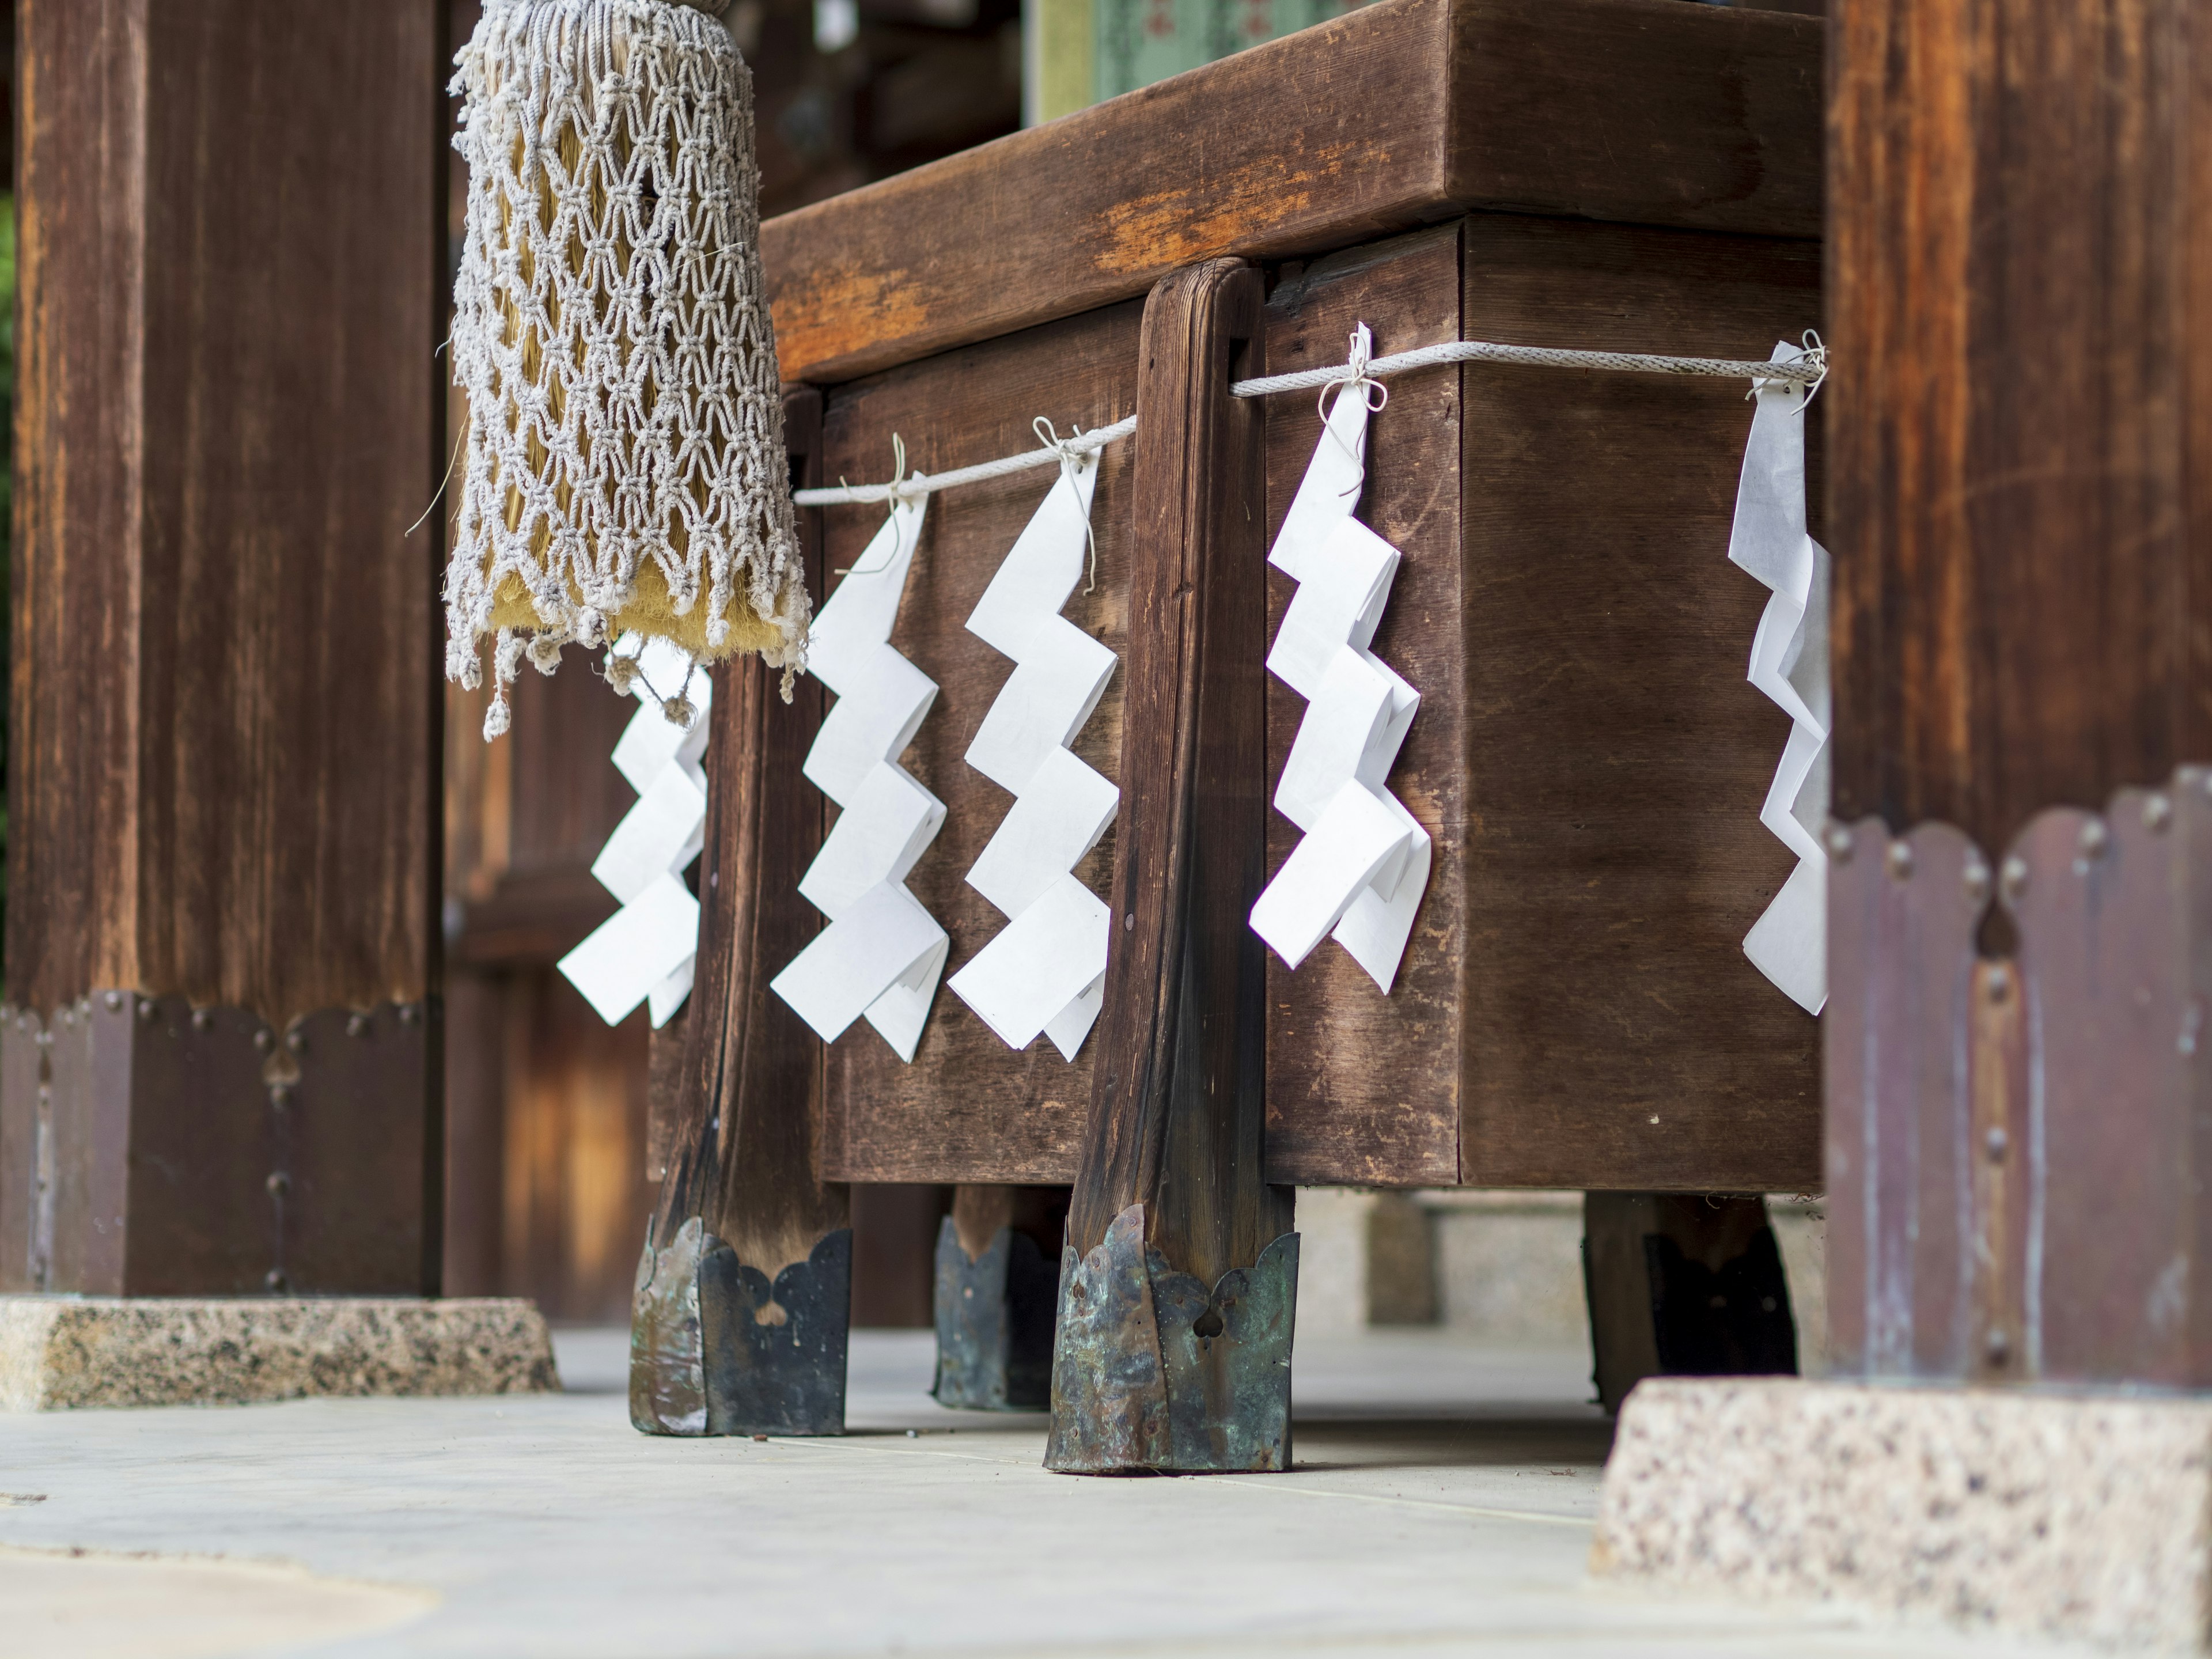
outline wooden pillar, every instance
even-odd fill
[[[1146,300],[1139,353],[1130,616],[1121,769],[1119,838],[1109,902],[1116,921],[1094,1058],[1091,1118],[1073,1194],[1062,1267],[1048,1467],[1070,1471],[1276,1469],[1289,1465],[1289,1362],[1297,1266],[1290,1192],[1264,1181],[1264,959],[1248,915],[1263,884],[1266,834],[1264,418],[1255,402],[1229,396],[1232,378],[1258,373],[1261,278],[1237,261],[1215,259],[1165,277]]]
[[[1071,1192],[1067,1188],[967,1184],[956,1188],[952,1208],[941,1224],[935,1249],[933,1301],[938,1358],[933,1397],[946,1407],[993,1410],[1036,1408],[1048,1405],[1058,1287],[1058,1257],[1065,1236]]]
[[[1594,1357],[1594,1378],[1602,1407],[1614,1412],[1637,1382],[1649,1376],[1795,1374],[1798,1368],[1796,1331],[1784,1267],[1761,1195],[1591,1192],[1584,1194],[1583,1267]]]
[[[634,1316],[630,1416],[641,1431],[676,1434],[831,1434],[842,1432],[851,1255],[846,1188],[818,1181],[814,1147],[822,1110],[823,1045],[769,988],[771,977],[814,937],[821,919],[796,886],[822,843],[823,799],[799,775],[823,711],[819,683],[800,677],[789,705],[779,697],[780,674],[746,657],[715,668],[714,729],[708,746],[708,811],[700,872],[701,939],[673,1108],[672,1155],[640,1271]],[[822,417],[819,395],[799,390],[785,396],[785,429],[799,483],[818,474]],[[818,513],[799,514],[810,592],[823,592]]]
[[[2192,34],[2203,15],[2182,0],[1856,1],[1838,14],[1832,130],[1828,407],[1836,567],[1834,802],[1839,821],[1878,812],[1893,830],[1941,817],[1994,851],[2045,806],[2102,807],[2118,787],[2160,782],[2182,762],[2212,760],[2212,593],[2197,540],[2212,537],[2212,346],[2193,324],[2212,318],[2212,154],[2202,141],[2212,100]]]
[[[437,344],[441,262],[443,10],[435,0],[277,9],[248,0],[22,0],[17,9],[20,265],[6,1012],[0,1045],[0,1287],[111,1294],[436,1291],[441,1207],[436,529],[408,530],[431,500],[446,462]]]
[[[1832,31],[1828,271],[1835,720],[1827,1083],[1832,1350],[1845,1373],[1994,1380],[2212,1383],[2212,1214],[2200,1194],[2212,1167],[2212,1086],[2199,1076],[2212,920],[2212,811],[2199,765],[2212,754],[2212,112],[2201,8],[2177,0],[1853,0]]]

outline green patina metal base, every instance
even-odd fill
[[[1144,1211],[1139,1204],[1117,1215],[1099,1247],[1084,1257],[1064,1247],[1052,1382],[1053,1424],[1044,1463],[1055,1471],[1087,1474],[1280,1472],[1291,1462],[1291,1373],[1299,1237],[1287,1232],[1267,1247],[1253,1267],[1227,1272],[1213,1287],[1175,1268],[1144,1243]]]
[[[939,1361],[933,1394],[942,1406],[968,1409],[996,1410],[1039,1409],[1049,1405],[1057,1287],[1054,1269],[1030,1235],[1001,1226],[981,1256],[971,1261],[960,1242],[956,1223],[950,1215],[942,1221],[935,1256],[935,1317]]]
[[[634,1308],[630,1390],[631,1421],[642,1432],[671,1435],[833,1435],[843,1433],[849,1306],[851,1232],[836,1230],[817,1243],[807,1261],[789,1264],[771,1281],[693,1218],[658,1252],[648,1244],[641,1264]]]

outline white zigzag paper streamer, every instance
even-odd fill
[[[1761,822],[1798,855],[1796,869],[1743,940],[1747,956],[1770,980],[1813,1014],[1825,1004],[1826,853],[1818,837],[1829,803],[1828,738],[1831,717],[1828,622],[1831,556],[1808,532],[1802,414],[1808,392],[1801,383],[1755,381],[1756,410],[1745,454],[1729,558],[1772,591],[1755,633],[1748,681],[1790,714],[1794,726],[1760,813]],[[1773,353],[1777,362],[1798,361],[1805,353],[1782,342]]]
[[[1250,912],[1253,928],[1293,969],[1332,933],[1388,995],[1431,872],[1431,839],[1384,784],[1419,706],[1419,693],[1369,649],[1399,563],[1399,551],[1353,517],[1364,477],[1364,450],[1370,410],[1365,381],[1356,379],[1340,391],[1269,558],[1299,583],[1267,659],[1268,669],[1309,702],[1274,798],[1275,806],[1305,834]],[[1372,337],[1363,324],[1352,337],[1351,362],[1355,372],[1368,362]]]
[[[1097,458],[1095,453],[1064,464],[1060,477],[1022,532],[969,619],[968,629],[1017,665],[966,751],[967,763],[1015,796],[1014,803],[966,878],[1010,921],[948,984],[1010,1048],[1024,1050],[1043,1032],[1071,1063],[1100,1010],[1110,928],[1109,908],[1071,872],[1114,820],[1119,789],[1066,748],[1093,711],[1116,665],[1114,652],[1060,615],[1083,572]]]
[[[927,507],[926,493],[896,500],[887,520],[812,623],[807,670],[837,696],[801,769],[842,811],[799,884],[799,892],[830,918],[830,925],[771,983],[771,988],[828,1042],[864,1016],[905,1062],[913,1059],[949,951],[948,935],[902,884],[943,823],[945,805],[897,763],[935,700],[939,686],[888,643]]]
[[[562,958],[557,967],[609,1024],[617,1024],[644,1000],[655,1029],[664,1025],[691,991],[698,931],[698,905],[681,878],[702,849],[707,805],[702,763],[713,692],[709,676],[693,674],[691,659],[668,641],[653,639],[635,656],[641,673],[631,690],[641,703],[613,751],[613,762],[640,797],[612,833],[591,871],[621,904],[621,909]],[[655,690],[672,695],[681,686],[696,710],[688,726],[673,723],[663,714]]]

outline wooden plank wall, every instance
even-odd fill
[[[1461,1178],[1489,1184],[1722,1191],[1815,1190],[1820,1183],[1817,1024],[1751,967],[1740,941],[1791,869],[1791,854],[1757,819],[1790,724],[1744,678],[1766,590],[1725,561],[1749,408],[1741,383],[1478,364],[1463,371],[1468,706],[1478,717],[1468,757],[1469,894]],[[1466,222],[1462,317],[1470,338],[1753,358],[1819,322],[1819,245],[1509,216],[1476,216]],[[1808,453],[1818,456],[1818,401]]]
[[[1069,1065],[1045,1038],[1016,1056],[950,990],[940,990],[913,1064],[905,1065],[863,1026],[830,1048],[823,1171],[836,1180],[1064,1182],[1070,1180],[1090,1102],[1090,1045]],[[891,642],[940,682],[940,694],[902,763],[955,809],[907,884],[953,938],[949,975],[997,933],[1006,920],[963,880],[1012,799],[965,764],[967,746],[1013,666],[965,630],[968,616],[1052,480],[1049,468],[934,496]],[[890,434],[904,435],[911,465],[930,472],[1013,453],[1036,443],[1031,417],[1048,414],[1063,431],[1115,422],[1134,410],[1140,304],[1130,303],[939,356],[831,391],[825,421],[828,476],[867,480],[889,476]],[[1092,501],[1098,571],[1096,592],[1077,592],[1063,614],[1121,654],[1127,651],[1130,446],[1104,451]],[[1118,775],[1122,688],[1118,671],[1073,747],[1075,754],[1110,778]],[[830,567],[850,567],[881,521],[880,508],[825,508]],[[1111,830],[1076,873],[1097,889],[1110,867],[1116,838]]]
[[[647,1023],[642,1012],[609,1029],[552,965],[616,907],[588,868],[635,795],[607,757],[635,704],[614,696],[578,655],[550,680],[529,673],[513,689],[514,726],[498,744],[485,744],[480,732],[485,692],[447,692],[448,1009],[447,1054],[448,1294],[529,1294],[555,1319],[622,1319],[653,1194],[645,1168]]]
[[[1406,554],[1375,647],[1424,693],[1391,785],[1437,838],[1431,883],[1397,985],[1387,1000],[1344,952],[1326,945],[1294,975],[1273,963],[1270,991],[1270,1174],[1278,1180],[1760,1190],[1818,1184],[1815,1024],[1751,968],[1739,941],[1791,869],[1790,854],[1757,820],[1789,724],[1743,678],[1765,591],[1724,560],[1748,407],[1734,384],[1483,364],[1398,377],[1371,428],[1363,515]],[[1279,371],[1342,361],[1352,322],[1368,320],[1383,352],[1461,336],[1534,344],[1756,357],[1818,320],[1818,248],[1811,244],[1479,214],[1454,227],[1348,252],[1285,275],[1271,300],[1270,361]],[[1269,516],[1279,525],[1319,434],[1310,398],[1270,400]],[[1269,705],[1270,776],[1277,775],[1305,704],[1277,684]],[[1271,817],[1271,869],[1289,855],[1297,831]],[[1270,572],[1276,621],[1295,586]]]
[[[1789,730],[1744,678],[1765,590],[1726,562],[1729,526],[1750,410],[1740,385],[1490,365],[1395,378],[1374,422],[1364,513],[1406,555],[1376,648],[1423,690],[1424,702],[1391,782],[1437,837],[1436,867],[1405,967],[1387,999],[1337,947],[1325,944],[1295,975],[1270,960],[1269,1177],[1285,1183],[1487,1184],[1761,1191],[1818,1185],[1815,1022],[1765,981],[1741,954],[1742,936],[1790,872],[1791,858],[1757,816]],[[1381,351],[1455,337],[1757,357],[1818,319],[1816,245],[1491,214],[1279,270],[1267,310],[1271,368],[1291,369],[1342,361],[1352,322],[1370,323]],[[912,1067],[861,1032],[831,1047],[827,1167],[845,1177],[1048,1182],[1073,1175],[1073,1135],[1081,1122],[1091,1048],[1065,1066],[1054,1054],[1011,1056],[951,992],[941,993]],[[948,493],[933,505],[895,641],[945,687],[908,762],[951,809],[909,884],[951,933],[955,971],[1002,924],[961,878],[1005,808],[960,758],[1009,670],[962,625],[1042,489],[1042,477]],[[832,390],[831,473],[882,477],[894,429],[927,471],[1019,448],[1031,412],[1078,406],[1092,388],[1135,362],[1127,307],[1029,331]],[[1129,507],[1112,485],[1119,445],[1093,510],[1107,608],[1080,599],[1070,612],[1121,650],[1127,639],[1124,538]],[[1319,418],[1311,394],[1269,399],[1267,516],[1277,526],[1312,453]],[[1305,705],[1284,686],[1269,686],[1271,781],[1280,767]],[[834,564],[856,557],[878,516],[874,509],[830,508]],[[1114,776],[1120,675],[1084,737],[1088,758]],[[1297,839],[1280,815],[1269,813],[1269,869],[1279,868]],[[1267,575],[1272,631],[1294,586]],[[1123,404],[1089,393],[1097,422]],[[1101,883],[1105,847],[1083,868]]]
[[[1375,1184],[1455,1184],[1458,1179],[1458,1103],[1468,873],[1458,836],[1467,820],[1465,757],[1472,739],[1455,626],[1464,609],[1460,468],[1461,375],[1446,368],[1390,380],[1388,404],[1370,419],[1361,517],[1404,556],[1374,648],[1424,695],[1390,785],[1436,840],[1434,864],[1407,967],[1389,999],[1334,942],[1324,942],[1294,974],[1268,953],[1268,1170],[1278,1182],[1357,1180]],[[1382,353],[1460,338],[1461,230],[1456,224],[1354,250],[1284,271],[1267,307],[1268,372],[1281,373],[1344,362],[1353,325],[1366,321]],[[1305,393],[1267,399],[1267,502],[1270,537],[1279,529],[1321,434],[1318,399]],[[1267,676],[1267,779],[1277,781],[1308,705],[1273,675]],[[1301,837],[1296,827],[1272,809],[1267,815],[1267,870],[1279,870]],[[1267,637],[1273,641],[1297,584],[1269,567]]]

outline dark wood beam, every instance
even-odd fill
[[[761,241],[785,375],[832,382],[1142,294],[1177,268],[1212,256],[1276,259],[1325,251],[1484,207],[1798,238],[1820,234],[1820,22],[1773,12],[1686,6],[1675,0],[1382,0],[1347,16],[766,222]]]
[[[1864,0],[1838,10],[1831,106],[1830,421],[1835,567],[1833,781],[1826,1061],[1831,1358],[1843,1372],[1934,1380],[2203,1387],[2212,1382],[2212,1208],[2205,1201],[2212,1107],[2200,1051],[2212,928],[2212,352],[2195,323],[2212,311],[2212,99],[2196,7],[2180,0]]]

